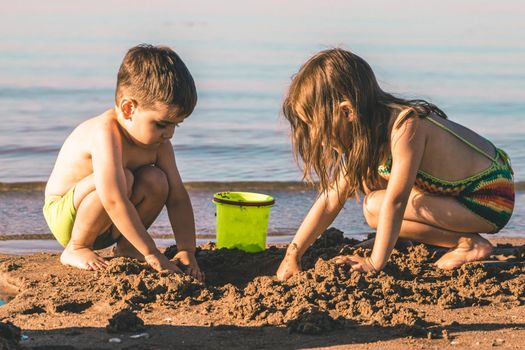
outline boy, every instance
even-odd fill
[[[195,230],[192,206],[177,169],[171,139],[175,130],[192,112],[198,99],[192,76],[179,56],[167,47],[140,45],[130,49],[125,56],[118,72],[115,100],[115,107],[80,124],[65,140],[46,186],[45,195],[44,216],[54,236],[65,248],[60,258],[61,263],[83,269],[92,270],[104,269],[108,263],[93,250],[105,248],[117,242],[116,254],[143,259],[156,270],[167,270],[177,273],[182,273],[175,261],[171,261],[162,254],[146,231],[166,205],[179,252],[174,259],[187,266],[187,273],[202,281],[203,277],[195,258]]]

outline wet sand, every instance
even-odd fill
[[[273,246],[262,253],[250,254],[234,250],[215,249],[212,243],[200,247],[197,258],[208,279],[204,285],[189,277],[156,272],[134,259],[112,258],[106,271],[96,272],[83,271],[60,265],[57,254],[45,253],[21,256],[0,255],[0,288],[18,294],[8,304],[0,307],[0,348],[67,349],[143,349],[208,348],[341,348],[370,349],[382,346],[391,349],[422,348],[491,348],[495,346],[520,349],[525,340],[525,240],[515,238],[511,242],[499,239],[500,244],[489,261],[469,264],[452,271],[439,271],[432,264],[446,251],[422,245],[418,245],[395,251],[387,267],[380,273],[350,273],[346,267],[334,265],[331,259],[340,252],[366,254],[365,249],[352,247],[357,241],[342,237],[343,233],[332,228],[319,238],[302,259],[304,271],[285,282],[276,281],[273,275],[284,254],[284,247]],[[175,255],[176,247],[168,247],[164,253],[169,257]],[[17,326],[25,337],[17,343]]]

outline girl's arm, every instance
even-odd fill
[[[391,140],[393,144],[391,148],[393,161],[391,173],[386,190],[384,199],[379,212],[378,224],[376,237],[370,259],[375,269],[380,270],[385,266],[398,239],[408,199],[414,185],[418,169],[419,169],[425,148],[426,136],[424,132],[418,131],[418,127],[421,121],[417,116],[408,120],[399,128],[393,128]]]
[[[343,176],[339,176],[337,184],[331,187],[327,192],[320,195],[317,199],[300,226],[296,234],[288,248],[286,255],[281,264],[277,272],[278,279],[285,280],[300,270],[300,259],[308,248],[316,239],[333,221],[341,210],[346,200],[346,189],[347,183]]]
[[[421,126],[421,120],[414,116],[398,127],[394,125],[391,138],[392,168],[385,195],[379,214],[377,232],[371,256],[366,259],[358,256],[342,257],[338,261],[352,265],[352,270],[363,271],[380,270],[385,266],[398,239],[405,210],[424,152],[426,140],[426,134]]]
[[[308,248],[317,238],[320,234],[324,232],[335,219],[341,210],[346,199],[341,200],[339,195],[335,189],[331,189],[325,194],[321,194],[315,202],[304,219],[290,245],[292,248],[288,250],[294,250],[299,259],[303,255]]]

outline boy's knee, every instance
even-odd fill
[[[147,194],[158,195],[163,195],[167,196],[168,192],[168,183],[166,174],[162,170],[157,167],[151,166],[141,168],[141,169],[137,171],[135,175],[137,179],[136,181],[141,183],[147,190]]]
[[[383,199],[383,191],[374,191],[365,196],[363,203],[363,213],[368,224],[372,228],[377,228],[377,222],[381,206]]]

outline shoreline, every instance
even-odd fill
[[[217,189],[217,191],[230,191],[235,190],[239,191],[252,190],[258,190],[262,191],[267,190],[308,191],[314,191],[316,186],[300,181],[227,181],[223,182],[211,181],[188,181],[183,183],[188,190],[206,190]],[[34,181],[30,182],[0,182],[0,193],[5,192],[43,192],[45,188],[46,182],[42,181]],[[525,192],[525,181],[517,181],[515,184],[515,192]]]

